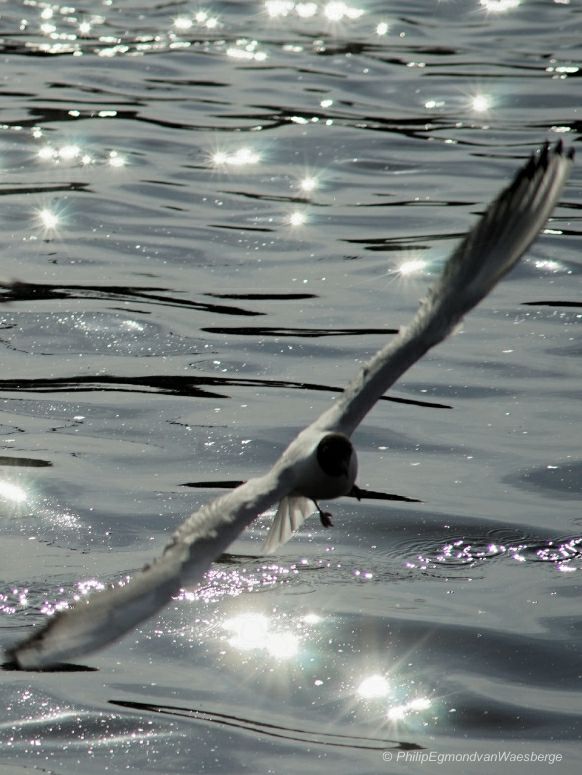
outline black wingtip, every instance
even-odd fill
[[[564,142],[562,138],[559,138],[555,143],[552,149],[553,153],[556,155],[564,157],[569,161],[573,161],[575,157],[575,150],[573,146],[565,147]]]
[[[70,663],[56,663],[47,667],[30,668],[22,667],[16,659],[10,657],[10,653],[6,655],[10,658],[6,662],[0,664],[0,669],[4,671],[37,672],[96,672],[99,668]]]
[[[519,185],[520,180],[524,178],[531,180],[540,169],[547,170],[551,160],[555,156],[563,157],[572,162],[575,156],[575,151],[573,147],[565,148],[563,140],[560,138],[552,145],[549,141],[545,141],[542,146],[531,154],[521,174],[515,181],[515,188]]]
[[[575,157],[575,148],[572,146],[566,148],[564,142],[560,137],[550,149],[554,155],[563,156],[569,161],[573,161]],[[544,150],[550,145],[547,141],[544,145]]]

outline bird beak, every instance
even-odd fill
[[[358,501],[361,501],[363,492],[362,491],[356,484],[354,484],[348,494],[350,496],[357,498]]]

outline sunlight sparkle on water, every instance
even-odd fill
[[[319,9],[317,3],[313,2],[293,2],[290,0],[267,0],[265,3],[265,9],[269,17],[273,19],[286,17],[293,13],[302,18],[310,18],[316,15]]]
[[[539,259],[534,261],[535,267],[538,269],[546,271],[553,273],[557,273],[566,270],[566,267],[556,260],[550,259]]]
[[[48,599],[44,601],[41,607],[41,613],[47,616],[51,616],[60,611],[68,609],[72,603],[77,602],[94,592],[103,590],[107,587],[97,579],[88,579],[77,582],[76,589],[72,596],[72,600],[60,599],[61,600]],[[61,589],[61,593],[64,591]]]
[[[313,2],[300,2],[296,3],[295,10],[297,14],[300,18],[310,18],[316,15],[318,10],[317,4]]]
[[[118,168],[125,166],[126,162],[125,157],[121,155],[116,151],[111,151],[109,155],[109,159],[108,160],[109,166],[113,167]]]
[[[359,685],[357,691],[359,696],[365,699],[379,698],[388,695],[390,691],[390,686],[388,681],[384,676],[377,674],[366,677]]]
[[[227,153],[223,151],[217,151],[212,156],[212,162],[215,167],[226,166],[244,166],[258,163],[260,160],[260,155],[247,147],[243,147],[232,153]]]
[[[59,148],[58,154],[61,159],[66,161],[70,161],[76,158],[80,153],[80,147],[77,145],[66,145]]]
[[[295,9],[295,3],[290,0],[268,0],[265,3],[265,7],[268,15],[272,18],[283,17],[288,15]]]
[[[327,20],[335,23],[347,20],[354,20],[360,18],[365,12],[364,10],[340,1],[334,0],[321,6],[314,2],[294,2],[291,0],[266,0],[265,5],[265,11],[271,19],[284,18],[294,13],[301,18],[312,18],[320,12]],[[377,34],[386,34],[380,32]]]
[[[88,153],[83,153],[81,147],[76,144],[66,144],[58,148],[48,145],[41,147],[37,153],[37,157],[43,161],[51,161],[57,164],[61,162],[72,162],[79,161],[84,165],[92,163],[93,159]]]
[[[88,579],[83,581],[78,581],[77,586],[78,594],[75,594],[74,598],[77,600],[90,594],[96,591],[103,591],[106,587],[100,580],[96,579]]]
[[[3,615],[12,615],[16,613],[21,609],[27,608],[29,604],[28,598],[29,590],[26,588],[21,589],[17,588],[12,588],[9,592],[5,593],[0,592],[0,613]]]
[[[410,711],[415,711],[419,712],[430,708],[432,704],[430,699],[424,697],[420,697],[409,702],[407,706]]]
[[[269,634],[265,645],[267,650],[271,656],[281,659],[289,659],[297,654],[299,647],[299,641],[296,635],[290,632],[276,632]]]
[[[289,217],[289,224],[294,227],[296,227],[304,225],[308,217],[303,213],[299,211],[294,211]]]
[[[193,25],[193,21],[190,17],[181,16],[174,19],[174,26],[177,30],[181,31],[185,31],[190,29]]]
[[[55,33],[56,29],[56,26],[50,22],[44,22],[40,27],[41,32],[46,35],[51,36]]]
[[[401,277],[409,277],[421,274],[427,265],[427,261],[420,259],[411,259],[404,262],[398,267],[397,272]]]
[[[471,106],[474,111],[479,113],[486,112],[490,109],[491,105],[491,100],[487,95],[479,94],[472,97],[471,102]]]
[[[258,41],[254,40],[249,41],[245,39],[236,42],[236,45],[229,47],[226,51],[227,56],[235,59],[259,61],[265,61],[267,58],[267,53],[264,51],[257,50],[259,45]]]
[[[310,176],[306,176],[300,181],[299,186],[304,192],[308,193],[314,191],[318,186],[318,182],[316,178]]]
[[[38,217],[41,223],[46,230],[51,230],[56,229],[59,224],[59,216],[55,213],[47,208],[38,211]]]
[[[405,706],[392,706],[387,712],[387,716],[390,721],[396,721],[404,719],[406,717],[406,713]]]
[[[114,150],[107,152],[97,152],[96,156],[85,149],[82,143],[67,142],[61,145],[43,144],[37,151],[37,158],[43,162],[51,162],[56,165],[63,164],[78,164],[85,166],[96,164],[107,164],[108,166],[120,168],[127,164],[125,156]],[[117,111],[99,111],[99,118],[111,118],[117,115]],[[36,139],[43,140],[43,132],[35,128],[32,135]],[[77,117],[78,111],[69,111],[70,115]]]
[[[249,613],[245,614],[241,614],[225,621],[223,625],[224,629],[232,633],[229,642],[232,646],[241,650],[251,650],[264,648],[266,638],[269,628],[269,623],[267,617],[261,614]]]
[[[199,27],[205,28],[209,30],[215,29],[221,25],[218,17],[214,16],[207,10],[199,10],[191,16],[181,15],[173,19],[174,29],[179,32],[186,32],[192,29],[195,23]]]
[[[55,150],[52,146],[46,145],[41,148],[38,152],[38,157],[42,160],[50,160],[54,158],[56,154]]]
[[[521,0],[480,0],[480,4],[487,12],[494,13],[502,13],[515,8],[520,5]]]
[[[350,6],[343,2],[333,1],[326,4],[324,8],[324,15],[331,21],[337,22],[346,19],[356,19],[364,14],[364,10]]]
[[[414,713],[418,713],[431,707],[431,701],[427,698],[421,697],[400,705],[396,705],[389,708],[387,712],[387,717],[389,721],[395,722],[404,720],[412,714]]]
[[[18,485],[7,481],[0,481],[0,497],[1,497],[14,503],[24,503],[27,499],[27,495],[24,489]]]
[[[283,659],[291,658],[297,654],[299,646],[299,639],[297,635],[287,630],[273,630],[268,617],[262,614],[254,613],[244,613],[225,621],[223,626],[231,635],[228,642],[231,646],[245,652],[254,651],[266,651],[273,657]]]

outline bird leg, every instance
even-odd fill
[[[316,500],[312,499],[315,506],[319,514],[320,520],[323,527],[328,528],[333,526],[332,517],[331,512],[323,511]],[[358,502],[362,500],[363,492],[355,483],[347,495],[357,498]]]
[[[323,527],[328,528],[333,526],[332,517],[332,513],[322,510],[316,500],[312,499],[315,506],[319,514],[320,520]]]

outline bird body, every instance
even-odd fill
[[[476,305],[515,264],[537,236],[558,201],[574,157],[559,142],[551,149],[547,144],[520,169],[511,184],[497,197],[448,259],[441,275],[411,322],[361,369],[334,404],[295,438],[266,474],[253,478],[202,507],[178,527],[161,556],[127,582],[95,594],[53,617],[24,641],[8,650],[8,657],[18,668],[41,669],[95,650],[115,640],[158,611],[182,587],[199,582],[212,563],[255,518],[276,503],[280,503],[264,549],[272,553],[292,535],[310,513],[319,508],[315,501],[347,495],[353,488],[357,471],[357,458],[349,437],[385,391],[413,364],[452,331],[466,312]],[[327,514],[319,510],[324,525]]]

